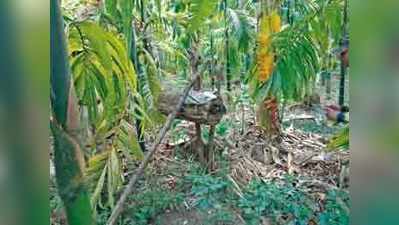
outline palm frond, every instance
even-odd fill
[[[248,13],[242,10],[232,9],[233,8],[228,8],[227,10],[229,22],[231,25],[232,34],[238,42],[239,44],[238,46],[240,50],[247,51],[252,40],[253,40],[254,36],[255,19],[252,17],[248,15]]]
[[[192,2],[191,0],[191,5],[190,10],[191,14],[188,26],[188,31],[191,33],[197,30],[202,26],[204,21],[215,11],[218,1],[214,0],[193,0]]]
[[[341,131],[331,139],[327,146],[327,149],[331,151],[336,150],[344,149],[348,149],[349,147],[349,126],[346,126],[346,127],[341,130],[343,131]]]
[[[111,125],[115,118],[114,113],[118,115],[123,112],[127,105],[127,92],[136,92],[136,74],[133,66],[130,60],[124,42],[115,34],[105,30],[98,25],[89,21],[76,23],[71,26],[69,30],[69,45],[73,47],[70,52],[70,56],[72,64],[71,66],[78,97],[82,106],[88,107],[90,121],[95,124],[102,120],[107,120]]]

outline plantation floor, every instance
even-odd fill
[[[144,196],[146,191],[154,190],[165,193],[173,200],[162,197],[162,193],[147,202],[133,200],[132,206],[150,204],[154,206],[152,214],[147,219],[147,224],[245,224],[249,222],[239,203],[248,193],[248,184],[255,180],[279,185],[283,187],[289,186],[293,192],[298,191],[310,201],[312,206],[312,212],[306,224],[319,224],[320,216],[325,210],[329,193],[336,191],[347,193],[348,188],[349,162],[349,153],[345,151],[326,151],[326,143],[342,126],[325,121],[321,104],[310,108],[303,105],[294,105],[286,108],[281,136],[272,141],[265,139],[262,130],[255,126],[253,112],[247,107],[245,108],[244,133],[240,133],[242,117],[242,111],[236,109],[234,113],[229,113],[217,127],[216,146],[218,169],[209,176],[195,158],[194,150],[187,144],[194,135],[194,125],[184,121],[180,121],[169,135],[168,140],[157,153],[146,174],[147,180],[141,189]],[[289,213],[282,213],[272,221],[269,217],[263,214],[259,218],[259,224],[288,224],[299,219]],[[349,214],[348,206],[343,203],[349,199],[338,199],[340,207]],[[136,218],[143,212],[133,210],[132,216]],[[174,201],[179,198],[176,205],[169,205],[168,201]],[[165,203],[154,203],[157,199],[164,199]],[[207,132],[205,128],[203,138],[207,140]],[[289,202],[280,202],[289,206]],[[157,204],[167,204],[158,207]],[[299,200],[298,207],[302,207]],[[230,195],[234,196],[230,201]]]
[[[195,148],[188,144],[195,134],[194,124],[184,121],[176,121],[165,142],[156,153],[136,191],[129,199],[128,206],[122,217],[123,225],[149,224],[170,225],[246,224],[276,225],[295,224],[343,225],[348,224],[349,208],[348,202],[349,174],[349,151],[326,151],[326,145],[329,139],[344,126],[327,122],[322,107],[335,102],[322,97],[322,104],[309,107],[301,103],[285,107],[281,135],[271,140],[267,139],[260,128],[255,126],[254,111],[247,105],[238,105],[230,111],[217,126],[215,140],[217,169],[209,175],[195,156]],[[59,211],[59,206],[55,205],[52,209],[53,225],[65,224],[62,214],[53,213]],[[98,210],[98,224],[104,224],[111,210],[107,209]],[[208,128],[203,127],[203,139],[208,140]],[[137,165],[127,165],[128,177]],[[337,92],[332,92],[332,99],[336,99]],[[149,135],[146,143],[152,143],[152,139]]]

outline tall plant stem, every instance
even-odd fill
[[[340,63],[340,80],[339,97],[338,101],[340,106],[344,105],[345,99],[345,81],[347,69],[347,65],[346,67],[344,60],[344,57],[341,56]],[[342,46],[344,43],[344,39],[346,38],[347,32],[348,15],[347,11],[348,5],[348,0],[345,0],[343,20],[342,30],[342,34],[343,36],[341,42]]]
[[[225,36],[224,34],[225,41],[225,45],[226,63],[226,83],[227,91],[230,92],[231,90],[231,76],[230,65],[229,42],[229,34],[227,14],[227,9],[228,5],[227,4],[227,0],[224,0],[224,10],[225,28]]]
[[[143,75],[143,71],[140,63],[138,59],[137,47],[136,42],[136,36],[135,27],[133,27],[132,32],[132,41],[131,46],[130,57],[136,70],[138,75],[138,79],[137,92],[141,94],[141,86],[140,82]],[[136,121],[136,130],[138,137],[138,142],[140,147],[142,151],[146,151],[144,135],[141,119],[137,118]],[[136,114],[141,115],[140,114],[139,110],[136,110]],[[135,102],[138,103],[137,99],[135,97]]]
[[[84,162],[78,139],[79,115],[76,104],[69,65],[65,38],[64,35],[64,25],[58,0],[53,0],[50,7],[51,23],[51,87],[51,102],[53,119],[51,121],[51,130],[54,137],[54,160],[56,172],[56,177],[59,194],[64,204],[69,225],[94,225],[88,193],[86,189],[83,176]]]

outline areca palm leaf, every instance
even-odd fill
[[[331,139],[327,146],[327,149],[331,151],[334,150],[344,149],[348,149],[349,147],[349,134],[350,134],[349,130],[349,126],[346,126],[336,135]]]
[[[247,51],[252,40],[254,36],[254,29],[256,22],[255,18],[251,17],[246,11],[229,8],[227,10],[229,22],[229,24],[231,24],[230,30],[232,30],[232,34],[238,42],[238,46],[240,50]]]
[[[125,120],[121,120],[120,124],[113,129],[114,137],[112,145],[107,145],[105,150],[102,151],[91,156],[86,171],[86,178],[91,187],[92,194],[91,199],[91,203],[94,209],[98,206],[103,207],[105,202],[111,208],[114,204],[114,194],[121,189],[124,177],[122,167],[128,165],[133,160],[143,160],[144,155],[140,148],[134,126]],[[108,198],[103,199],[103,195]],[[123,159],[128,159],[127,161],[123,161]]]
[[[275,68],[271,79],[267,82],[263,84],[259,84],[255,78],[252,82],[252,90],[256,90],[253,93],[255,98],[261,101],[263,99],[268,95],[272,94],[285,100],[297,100],[303,97],[311,82],[315,77],[319,69],[319,63],[317,47],[310,36],[309,33],[296,31],[292,28],[286,28],[286,29],[274,35],[273,34],[272,45],[277,57],[275,64]]]
[[[124,35],[127,46],[127,50],[130,51],[130,47],[132,38],[132,31],[133,27],[131,26],[133,17],[132,18],[133,8],[133,1],[129,0],[104,0],[103,9],[101,16],[103,20],[106,20],[116,26],[120,32]]]
[[[191,5],[190,10],[191,14],[188,26],[188,32],[193,32],[199,29],[207,18],[212,15],[216,9],[216,4],[217,6],[218,1],[214,0],[193,0],[192,2],[191,0]]]
[[[342,0],[337,0],[325,1],[319,0],[315,1],[309,0],[305,1],[299,1],[295,9],[302,16],[298,17],[292,26],[286,25],[281,32],[274,34],[272,38],[272,45],[277,57],[272,77],[269,81],[263,84],[258,83],[255,79],[251,79],[251,88],[253,95],[258,101],[262,101],[265,97],[271,94],[275,95],[285,100],[300,100],[306,93],[310,91],[316,76],[320,69],[321,60],[325,60],[324,56],[330,48],[332,37],[338,31],[341,17],[339,12],[343,2]]]
[[[104,152],[94,156],[89,160],[89,164],[86,173],[87,180],[89,184],[91,184],[92,193],[91,200],[92,207],[96,209],[97,205],[104,206],[104,202],[102,197],[103,193],[107,193],[107,197],[106,201],[108,205],[112,207],[114,204],[114,194],[122,185],[123,180],[123,176],[121,167],[120,162],[120,158],[115,148],[110,148]]]
[[[115,34],[105,30],[98,25],[92,22],[87,21],[81,23],[73,24],[69,31],[70,56],[72,63],[72,71],[74,75],[74,80],[81,106],[87,108],[90,122],[95,129],[95,140],[108,140],[103,145],[107,146],[105,150],[102,150],[97,147],[93,139],[92,143],[95,152],[100,151],[89,160],[89,166],[87,170],[87,177],[92,185],[92,195],[91,202],[93,207],[101,206],[104,201],[101,197],[104,193],[107,193],[106,205],[114,206],[114,194],[121,186],[122,173],[121,162],[122,159],[117,150],[129,149],[129,154],[138,156],[142,154],[137,142],[136,134],[130,131],[125,135],[122,124],[123,118],[129,113],[135,117],[139,116],[134,112],[141,108],[138,104],[134,104],[135,110],[129,110],[132,101],[131,97],[137,95],[136,91],[137,79],[133,66],[128,56],[125,43]],[[134,157],[136,159],[140,161],[141,157]],[[139,115],[146,116],[144,112]],[[108,137],[114,137],[109,140]]]
[[[156,104],[156,101],[161,91],[161,87],[158,67],[155,62],[152,56],[147,50],[143,49],[144,53],[144,59],[146,66],[147,76],[144,77],[146,81],[144,81],[139,84],[147,84],[143,86],[149,90],[150,93],[151,94],[145,97],[150,97],[152,98],[150,102],[149,102],[151,106]]]
[[[89,118],[92,124],[101,124],[105,120],[111,128],[115,120],[115,114],[119,115],[125,111],[128,101],[127,97],[129,92],[136,92],[136,75],[132,64],[128,57],[128,54],[122,40],[114,33],[106,31],[98,25],[92,22],[88,21],[84,22],[72,24],[69,30],[69,37],[70,55],[72,66],[71,66],[78,97],[80,101],[80,105],[88,108],[89,114]]]

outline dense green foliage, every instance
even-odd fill
[[[319,212],[317,200],[307,194],[300,189],[294,186],[293,181],[287,178],[283,183],[277,184],[273,182],[266,182],[254,180],[243,189],[242,197],[238,196],[234,190],[234,185],[224,175],[218,176],[202,175],[194,173],[186,177],[181,181],[183,185],[178,189],[173,192],[166,190],[145,190],[133,198],[133,204],[131,210],[125,214],[129,219],[130,215],[134,215],[134,220],[125,224],[145,224],[159,214],[163,214],[167,210],[184,210],[183,202],[189,199],[195,199],[195,203],[191,209],[200,212],[212,212],[212,214],[207,216],[210,224],[217,222],[223,222],[227,224],[235,224],[236,217],[233,212],[237,210],[247,224],[259,224],[262,218],[268,218],[276,224],[285,224],[283,220],[290,224],[308,224],[311,219],[318,224],[338,224],[342,225],[349,224],[348,197],[348,192],[337,190],[332,190],[327,194],[326,199],[325,208],[323,212]]]
[[[88,196],[84,188],[89,186],[91,207],[97,220],[102,224],[116,204],[116,199],[123,188],[126,177],[126,170],[131,171],[144,157],[144,137],[153,141],[153,134],[164,118],[157,109],[157,102],[165,83],[175,86],[185,85],[195,71],[201,71],[202,89],[215,91],[226,98],[229,112],[239,109],[261,105],[267,98],[275,97],[283,114],[283,105],[302,100],[313,93],[319,74],[336,70],[339,62],[334,58],[334,51],[339,45],[342,33],[342,12],[345,0],[220,0],[105,0],[101,1],[87,0],[65,0],[62,5],[65,27],[57,27],[57,33],[52,33],[52,43],[63,47],[53,49],[52,74],[52,90],[51,94],[53,115],[61,126],[52,126],[55,138],[55,156],[57,172],[68,169],[59,186],[66,186],[79,175],[78,190],[83,192],[76,208],[90,214],[82,225],[89,224],[91,213],[87,206]],[[288,179],[281,183],[253,180],[238,193],[237,188],[225,174],[205,174],[200,171],[190,171],[178,181],[179,190],[164,190],[162,186],[156,189],[144,190],[131,198],[131,204],[127,214],[131,216],[124,224],[147,224],[166,209],[178,208],[187,197],[195,199],[194,210],[213,211],[211,220],[233,224],[237,217],[232,211],[238,212],[247,224],[259,224],[262,219],[267,218],[279,224],[282,218],[296,224],[307,224],[311,219],[320,224],[348,224],[348,212],[338,199],[343,197],[341,192],[331,192],[327,198],[326,210],[317,212],[315,200],[297,187]],[[279,22],[278,29],[266,35],[272,57],[269,67],[271,72],[265,80],[259,79],[260,65],[265,62],[259,59],[261,29],[260,22],[263,15],[269,15],[273,11]],[[79,131],[82,140],[70,139],[70,135],[62,132],[68,119],[67,110],[71,94],[76,92],[76,118],[80,118]],[[222,139],[229,136],[231,130],[244,132],[245,120],[238,124],[231,118],[225,118],[215,127],[216,137]],[[349,127],[330,144],[331,148],[348,147]],[[77,153],[73,151],[78,146],[83,146],[84,174],[78,166]],[[189,136],[183,130],[173,130],[171,139],[181,140]],[[208,142],[211,136],[210,129],[204,129],[201,135]],[[229,162],[221,155],[218,159],[224,165]],[[58,163],[67,158],[70,166]],[[222,86],[227,86],[227,92],[220,92]],[[179,126],[180,121],[175,121],[173,129]],[[304,129],[325,129],[321,126]],[[67,198],[61,190],[61,199]],[[66,208],[73,211],[68,204],[64,204]],[[57,25],[62,23],[60,14]]]

